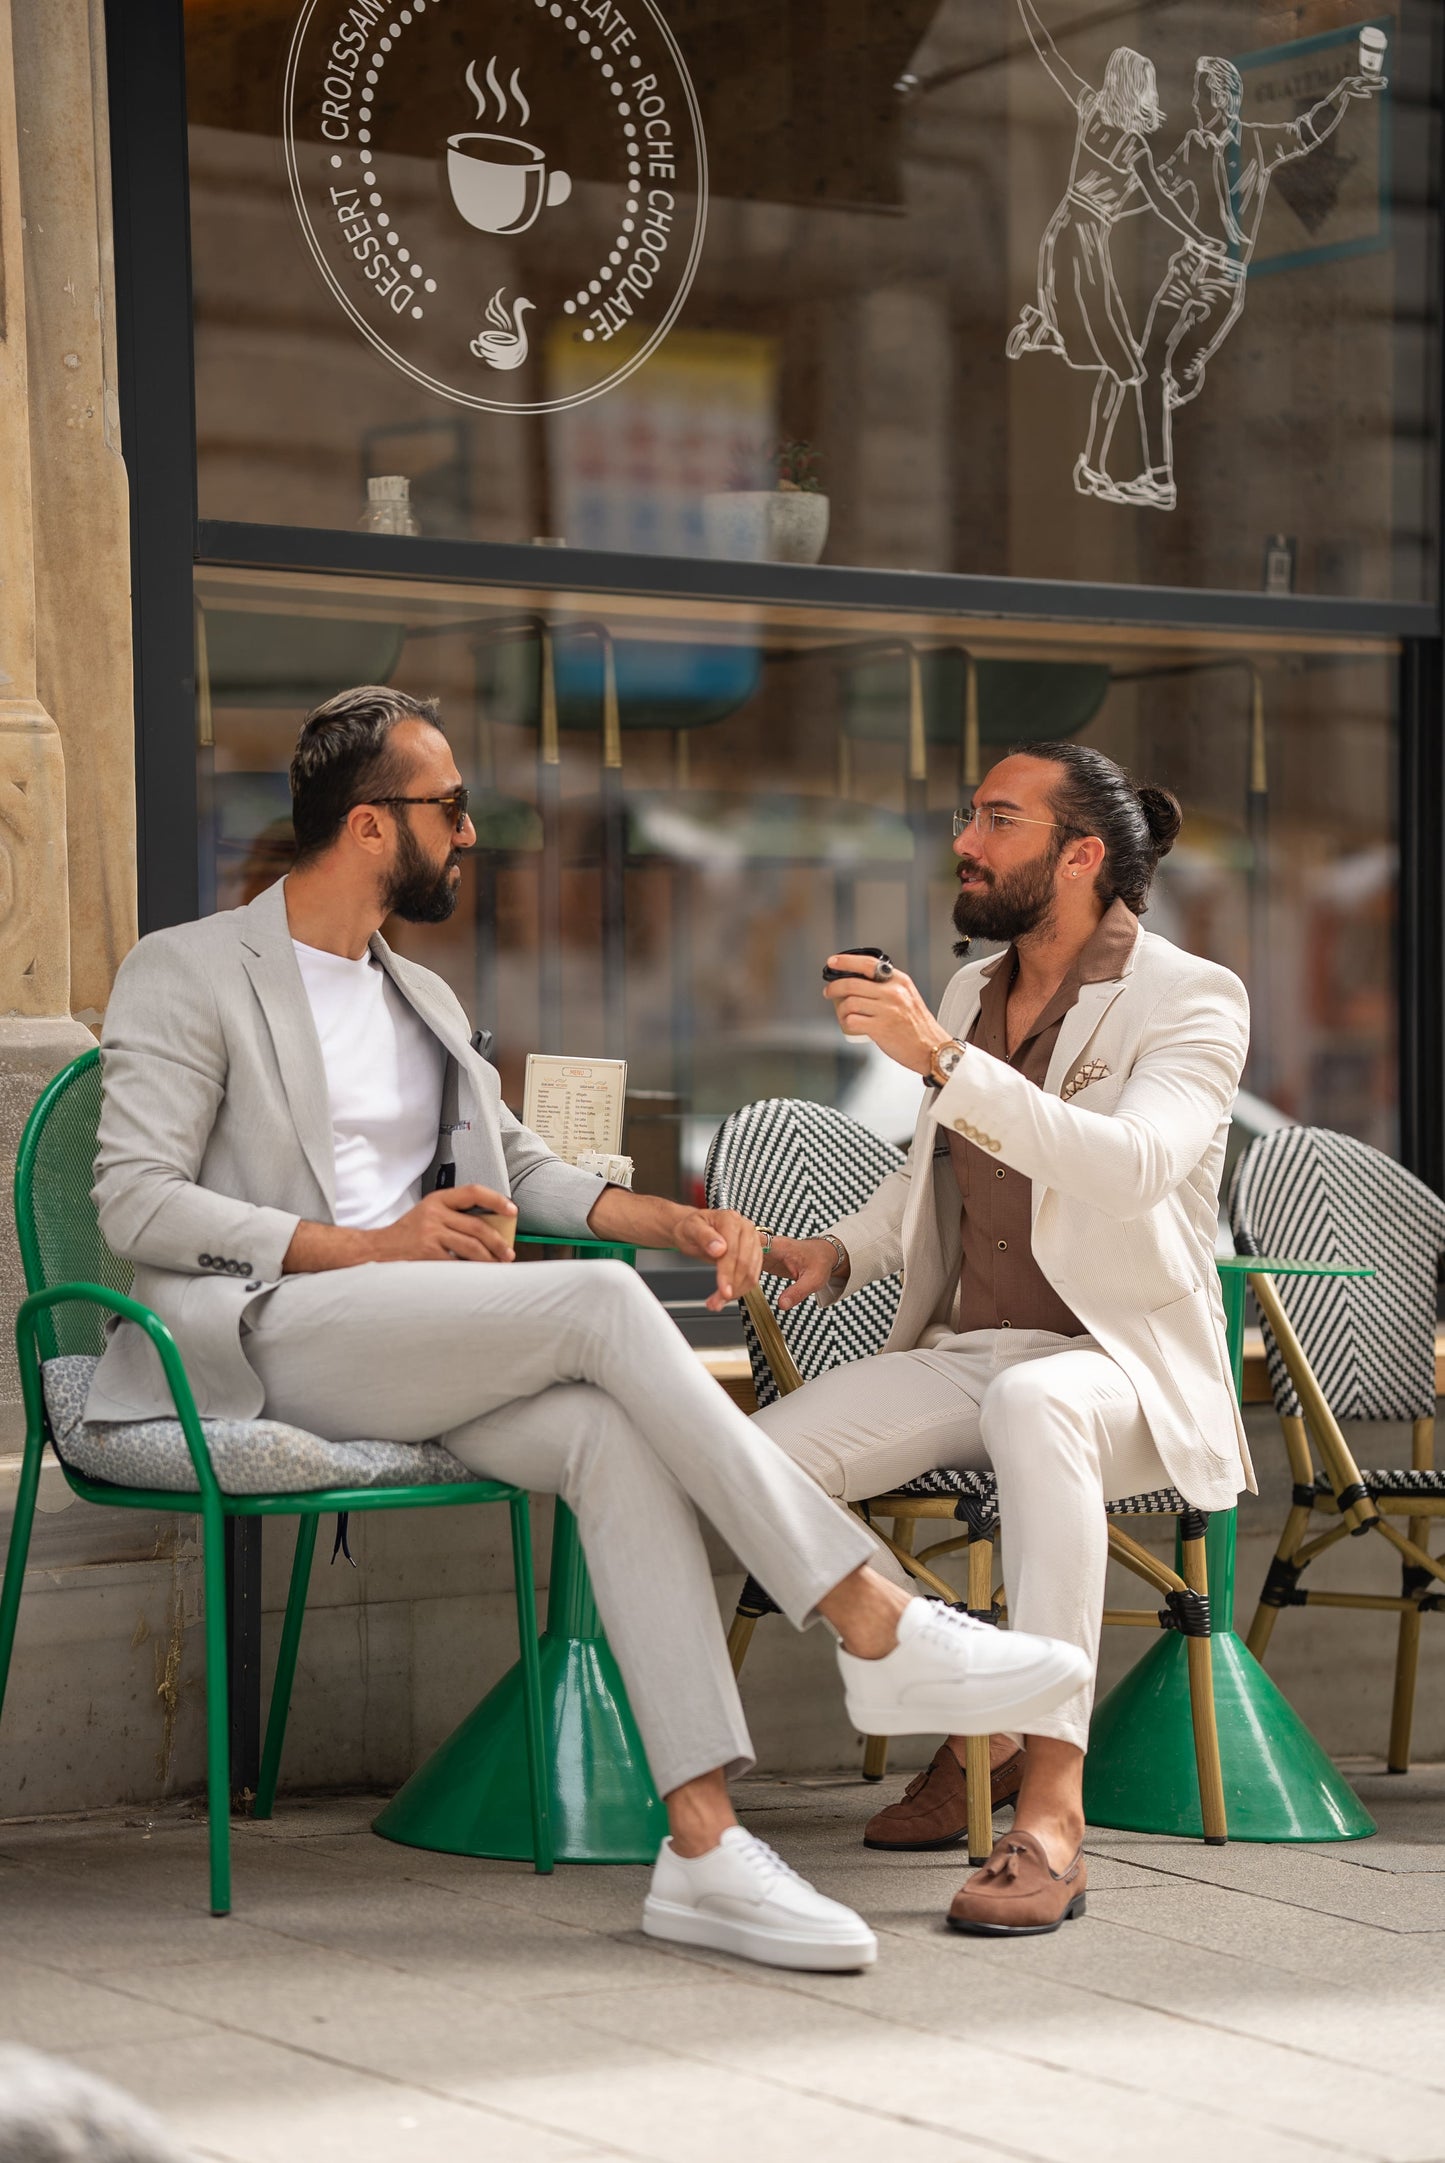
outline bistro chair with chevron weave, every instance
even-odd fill
[[[549,1872],[553,1855],[528,1500],[524,1490],[476,1477],[440,1446],[361,1441],[337,1445],[273,1420],[200,1419],[174,1336],[151,1310],[129,1296],[132,1271],[105,1247],[90,1196],[101,1102],[100,1053],[89,1050],[53,1078],[31,1112],[20,1146],[13,1189],[18,1236],[28,1293],[15,1324],[27,1434],[0,1602],[0,1713],[3,1707],[44,1450],[53,1446],[69,1486],[82,1500],[103,1506],[199,1516],[201,1522],[211,1909],[217,1916],[230,1911],[230,1785],[224,1533],[227,1518],[295,1516],[297,1541],[254,1809],[258,1819],[272,1814],[319,1517],[328,1513],[490,1502],[510,1505],[525,1714],[524,1724],[536,1869]],[[108,1314],[125,1316],[143,1329],[155,1348],[175,1405],[177,1417],[87,1424],[82,1417]]]
[[[811,1237],[864,1204],[904,1155],[837,1110],[798,1100],[772,1099],[744,1106],[725,1121],[709,1152],[705,1187],[709,1206],[734,1208],[790,1237]],[[1162,1597],[1163,1609],[1105,1610],[1104,1622],[1180,1629],[1186,1636],[1193,1727],[1205,1839],[1220,1844],[1228,1836],[1214,1707],[1204,1536],[1208,1518],[1169,1488],[1118,1501],[1108,1506],[1108,1517],[1171,1516],[1180,1523],[1183,1575],[1111,1521],[1109,1553]],[[983,1620],[1002,1622],[1006,1607],[993,1573],[998,1521],[997,1485],[990,1472],[944,1469],[853,1506],[922,1589],[957,1605],[958,1593],[933,1567],[947,1554],[966,1555],[968,1611]],[[824,1309],[809,1301],[780,1317],[773,1302],[786,1286],[770,1278],[744,1301],[744,1327],[758,1405],[762,1407],[836,1365],[880,1352],[897,1308],[900,1278],[879,1281]],[[985,1862],[992,1848],[988,1737],[967,1742],[968,1846],[970,1862]],[[740,1669],[756,1623],[775,1608],[764,1588],[747,1579],[728,1639],[735,1669]],[[887,1765],[887,1739],[867,1738],[864,1778],[881,1780]],[[943,1521],[952,1527],[947,1536],[915,1553],[919,1525]]]
[[[1229,1204],[1239,1253],[1287,1253],[1318,1261],[1367,1260],[1375,1266],[1372,1278],[1250,1279],[1262,1317],[1273,1400],[1282,1426],[1293,1482],[1291,1507],[1246,1642],[1262,1661],[1282,1608],[1310,1606],[1393,1613],[1400,1618],[1387,1760],[1391,1772],[1408,1771],[1422,1615],[1445,1610],[1445,1557],[1429,1552],[1433,1521],[1445,1517],[1445,1471],[1435,1467],[1437,1283],[1445,1247],[1445,1202],[1392,1159],[1356,1139],[1324,1129],[1289,1127],[1256,1140],[1237,1167]],[[1374,1532],[1400,1555],[1399,1593],[1349,1593],[1301,1589],[1300,1579],[1315,1560],[1345,1538]],[[1341,1429],[1349,1421],[1409,1421],[1413,1434],[1410,1466],[1360,1470]],[[1333,1520],[1323,1532],[1310,1529],[1315,1512]]]

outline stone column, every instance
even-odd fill
[[[115,371],[114,285],[103,0],[12,0],[20,197],[24,220],[24,308],[32,485],[36,693],[58,727],[66,758],[70,964],[69,1009],[87,1021],[100,1019],[118,963],[136,939],[135,775],[127,480],[121,453]]]
[[[36,500],[50,488],[49,470],[32,462],[31,373],[27,348],[27,252],[32,235],[22,202],[11,0],[0,0],[0,501],[5,507],[0,523],[0,1179],[5,1197],[21,1130],[35,1097],[50,1075],[94,1040],[70,1012],[70,920],[64,766],[59,730],[39,698],[37,677]],[[9,1207],[0,1204],[0,1449],[19,1440],[19,1393],[9,1319],[23,1291]],[[83,522],[71,528],[64,577],[77,611],[84,606],[86,550]],[[58,113],[45,117],[58,143],[75,117]],[[46,34],[51,34],[67,10],[46,7]]]

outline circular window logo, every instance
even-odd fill
[[[707,216],[707,163],[697,99],[676,39],[651,0],[306,0],[293,35],[285,78],[284,146],[291,191],[309,248],[332,293],[366,339],[410,378],[445,399],[490,412],[543,413],[579,405],[608,391],[645,362],[675,323],[696,273]]]

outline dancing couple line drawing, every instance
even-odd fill
[[[1031,0],[1017,1],[1038,59],[1079,116],[1068,184],[1040,244],[1037,301],[1026,306],[1006,341],[1007,356],[1047,353],[1096,378],[1087,441],[1073,471],[1076,490],[1109,503],[1173,510],[1177,502],[1173,452],[1173,412],[1199,395],[1208,365],[1242,314],[1251,261],[1272,176],[1282,164],[1308,156],[1337,129],[1351,102],[1383,90],[1384,35],[1368,28],[1361,37],[1361,64],[1380,71],[1351,75],[1293,123],[1256,126],[1243,118],[1244,79],[1230,59],[1201,55],[1194,70],[1193,124],[1170,156],[1157,166],[1148,141],[1164,122],[1153,61],[1130,47],[1115,48],[1096,90],[1063,59]],[[1111,233],[1120,220],[1152,210],[1180,239],[1150,304],[1142,340],[1135,335],[1111,260]],[[1130,478],[1114,478],[1111,459],[1134,459]]]

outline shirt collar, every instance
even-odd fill
[[[1122,900],[1115,897],[1030,1030],[1030,1040],[1051,1025],[1074,1005],[1080,987],[1085,983],[1116,980],[1125,973],[1139,935],[1139,921]],[[1013,944],[983,966],[980,1005],[985,1028],[993,1027],[1001,1017],[1016,971],[1017,955]]]

